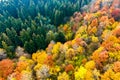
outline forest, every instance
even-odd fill
[[[90,0],[85,0],[87,1],[81,0],[41,0],[12,0],[6,1],[2,0],[0,3],[0,47],[6,49],[7,53],[8,53],[7,55],[12,58],[12,57],[16,56],[14,54],[14,52],[17,46],[19,46],[24,47],[25,51],[26,51],[31,54],[39,49],[44,49],[47,47],[51,40],[53,40],[57,42],[59,41],[64,43],[66,40],[63,32],[58,31],[58,27],[59,25],[64,23],[67,22],[68,18],[76,11],[79,11],[82,6],[89,3]],[[63,40],[60,39],[63,38]],[[54,33],[56,34],[51,34]],[[53,36],[50,36],[51,35]]]
[[[1,0],[0,3],[0,80],[119,80],[120,78],[120,0]]]

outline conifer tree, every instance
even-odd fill
[[[8,57],[11,58],[15,57],[15,55],[14,50],[15,50],[14,46],[9,46],[5,43],[7,42],[2,41],[2,45],[5,50],[6,50],[7,54]]]
[[[56,42],[60,42],[64,43],[66,40],[64,34],[62,32],[58,32],[55,36],[55,40]]]
[[[24,49],[29,53],[31,54],[36,51],[35,45],[33,41],[31,40],[29,41],[25,41],[24,45]]]

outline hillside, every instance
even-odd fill
[[[91,3],[81,8],[81,13],[80,11],[74,12],[74,13],[66,23],[58,25],[57,29],[56,31],[54,24],[48,23],[43,23],[48,21],[48,19],[44,19],[45,16],[40,17],[40,13],[33,19],[27,20],[29,21],[36,26],[32,26],[25,29],[21,29],[23,30],[18,34],[14,28],[9,29],[7,28],[5,32],[2,33],[1,39],[3,39],[3,41],[1,41],[3,46],[4,47],[0,49],[0,58],[2,59],[0,62],[0,80],[120,80],[120,25],[120,1],[118,0],[93,0]],[[12,34],[17,35],[20,35],[22,41],[25,42],[24,47],[25,48],[23,48],[19,46],[15,44],[19,43],[19,41],[13,44],[17,47],[11,52],[13,46],[9,45],[10,40],[9,42],[7,35],[11,36]],[[45,45],[46,43],[43,37],[41,37],[41,34],[46,36],[46,40],[48,44],[49,45]],[[44,24],[45,24],[44,29],[42,29],[43,25],[42,27],[38,27],[39,23],[40,25]],[[17,36],[12,38],[10,39],[13,40],[17,41]],[[46,25],[50,25],[50,27],[47,32],[47,29]],[[41,22],[35,20],[39,19],[40,18]],[[27,23],[28,22],[23,22],[23,24]],[[27,40],[28,40],[30,44],[28,44]],[[39,33],[40,31],[44,33]],[[29,54],[29,50],[30,52],[32,54]],[[40,46],[40,45],[44,45],[45,46]],[[14,53],[14,57],[12,54]],[[10,59],[11,57],[12,56],[12,59]],[[38,43],[33,43],[36,42]],[[45,48],[40,48],[43,47]],[[42,24],[41,23],[42,20]]]

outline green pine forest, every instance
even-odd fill
[[[81,6],[82,7],[90,2],[92,0],[11,0],[7,1],[1,0],[0,5],[0,48],[4,48],[7,52],[7,56],[10,58],[14,58],[15,57],[15,53],[14,53],[17,46],[20,46],[24,48],[26,52],[27,52],[31,54],[34,52],[35,52],[40,49],[44,49],[47,47],[51,40],[55,41],[56,42],[61,42],[63,43],[73,38],[74,36],[74,34],[73,33],[69,39],[66,39],[64,34],[63,32],[59,30],[59,26],[69,21],[74,12],[79,11],[81,10]]]

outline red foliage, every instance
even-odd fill
[[[115,20],[119,21],[120,19],[120,9],[117,9],[113,10],[111,14],[112,16],[112,18],[113,16]]]

